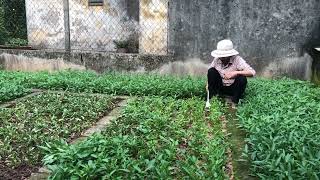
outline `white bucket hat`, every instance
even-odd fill
[[[240,53],[234,49],[233,48],[233,44],[231,40],[229,40],[225,39],[227,40],[222,40],[218,42],[217,47],[217,49],[211,52],[211,55],[214,57],[220,58],[221,57],[228,57],[232,56],[237,55]]]

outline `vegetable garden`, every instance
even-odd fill
[[[232,161],[240,165],[244,161],[250,164],[247,170],[251,178],[268,179],[320,179],[320,89],[310,83],[288,79],[269,80],[257,78],[249,81],[246,97],[238,107],[235,119],[228,119],[229,110],[220,98],[213,98],[210,113],[204,111],[205,99],[204,78],[162,76],[147,74],[131,74],[109,73],[100,75],[90,72],[67,71],[52,73],[43,72],[31,73],[0,71],[0,102],[7,105],[0,107],[0,179],[23,179],[38,171],[40,167],[45,166],[50,169],[50,179],[222,179],[242,179],[236,172],[233,177],[228,156],[230,147],[234,146],[222,121],[226,117],[226,123],[235,123],[238,128],[246,133],[242,148],[238,147],[241,157],[233,156]],[[120,115],[111,121],[102,131],[73,143],[71,141],[80,137],[82,133],[117,106],[120,96],[128,96],[127,105],[121,109]],[[25,96],[32,93],[36,88],[42,92],[25,98]]]

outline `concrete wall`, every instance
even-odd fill
[[[15,50],[13,49],[9,50],[0,49],[0,69],[15,70],[32,71],[47,70],[52,71],[66,69],[77,69],[84,70],[82,69],[93,70],[99,73],[101,73],[108,71],[121,71],[144,72],[157,71],[162,66],[174,61],[173,56],[161,55],[128,54],[116,53],[112,53],[85,51],[75,51],[70,54],[66,54],[64,51],[50,50]]]
[[[165,64],[166,60],[156,64],[153,69],[162,66],[159,71],[169,73],[179,73],[198,72],[205,74],[205,66],[211,61],[210,52],[215,49],[218,41],[227,38],[233,40],[235,47],[240,53],[257,71],[259,75],[269,77],[286,75],[290,77],[302,79],[310,79],[315,71],[319,72],[319,55],[313,51],[313,47],[320,46],[320,0],[248,0],[244,1],[236,0],[170,0],[169,10],[166,0],[107,0],[104,7],[87,7],[87,0],[70,0],[71,13],[76,15],[71,17],[71,38],[74,48],[79,49],[108,50],[115,50],[111,39],[118,38],[120,30],[112,25],[125,22],[132,29],[127,31],[126,27],[121,30],[126,36],[138,26],[139,32],[139,51],[145,54],[168,51],[175,56],[176,63]],[[42,0],[26,0],[28,25],[28,33],[30,45],[35,46],[53,48],[64,48],[63,8],[61,0],[46,1]],[[101,69],[127,69],[132,67],[118,67],[123,65],[106,64],[103,60],[106,56],[87,55],[98,59],[95,66],[102,62]],[[93,17],[99,17],[103,20],[92,21]],[[148,56],[150,63],[154,62],[152,56]],[[151,27],[150,31],[140,27]],[[112,24],[104,23],[112,20]],[[112,55],[112,59],[118,55]],[[83,56],[72,56],[78,58]]]
[[[114,51],[114,45],[113,40],[122,40],[127,38],[132,33],[138,30],[138,22],[133,19],[130,19],[127,12],[127,0],[111,0],[105,1],[104,6],[88,6],[88,0],[69,0],[70,27],[71,33],[71,49]],[[52,0],[48,1],[44,0],[26,0],[27,23],[28,31],[28,37],[29,45],[36,48],[64,49],[64,23],[63,0]]]
[[[104,6],[88,6],[88,0],[69,0],[70,12],[71,44],[71,49],[86,50],[109,51],[115,51],[115,46],[112,40],[124,40],[128,38],[130,34],[134,33],[139,31],[139,25],[137,21],[130,19],[127,13],[127,7],[126,0],[109,0],[104,2]]]
[[[26,0],[26,16],[27,22],[28,44],[36,48],[47,48],[64,49],[65,46],[64,41],[64,36],[65,34],[64,23],[63,0],[52,0],[48,1],[44,0]]]
[[[167,9],[167,0],[112,0],[105,0],[103,6],[88,6],[88,0],[69,0],[70,27],[71,49],[82,50],[109,51],[116,51],[115,47],[114,40],[128,40],[130,36],[138,41],[140,40],[139,45],[140,53],[151,54],[167,54]],[[35,48],[44,49],[64,49],[64,21],[63,0],[26,0],[27,24],[29,45]]]
[[[168,32],[168,0],[140,0],[140,24],[141,30],[140,43],[139,45],[140,49],[140,53],[163,54],[167,54],[167,44],[168,38],[167,40]]]
[[[320,43],[320,0],[248,0],[244,1],[236,0],[199,0],[195,1],[179,0],[170,1],[169,18],[169,50],[179,59],[199,58],[206,62],[211,61],[210,52],[215,48],[218,41],[229,37],[234,43],[237,49],[246,60],[257,70],[260,75],[268,76],[287,75],[291,77],[303,79],[310,79],[312,59],[310,56],[310,47]]]

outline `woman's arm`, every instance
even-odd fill
[[[237,64],[237,70],[238,70],[236,75],[241,75],[249,77],[255,76],[256,72],[244,59],[239,56],[238,55]]]
[[[251,71],[253,70],[244,70],[240,71],[236,71],[237,75],[241,75],[249,77],[251,77],[255,75],[256,74]]]
[[[239,75],[248,76],[246,77],[251,77],[255,75],[255,74],[256,73],[251,70],[243,70],[241,71],[234,71],[225,73],[224,76],[225,79],[232,79],[238,76]]]

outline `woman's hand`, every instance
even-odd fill
[[[228,72],[224,73],[224,78],[227,79],[231,79],[235,78],[238,74],[238,72],[236,71],[231,71],[233,72]]]

